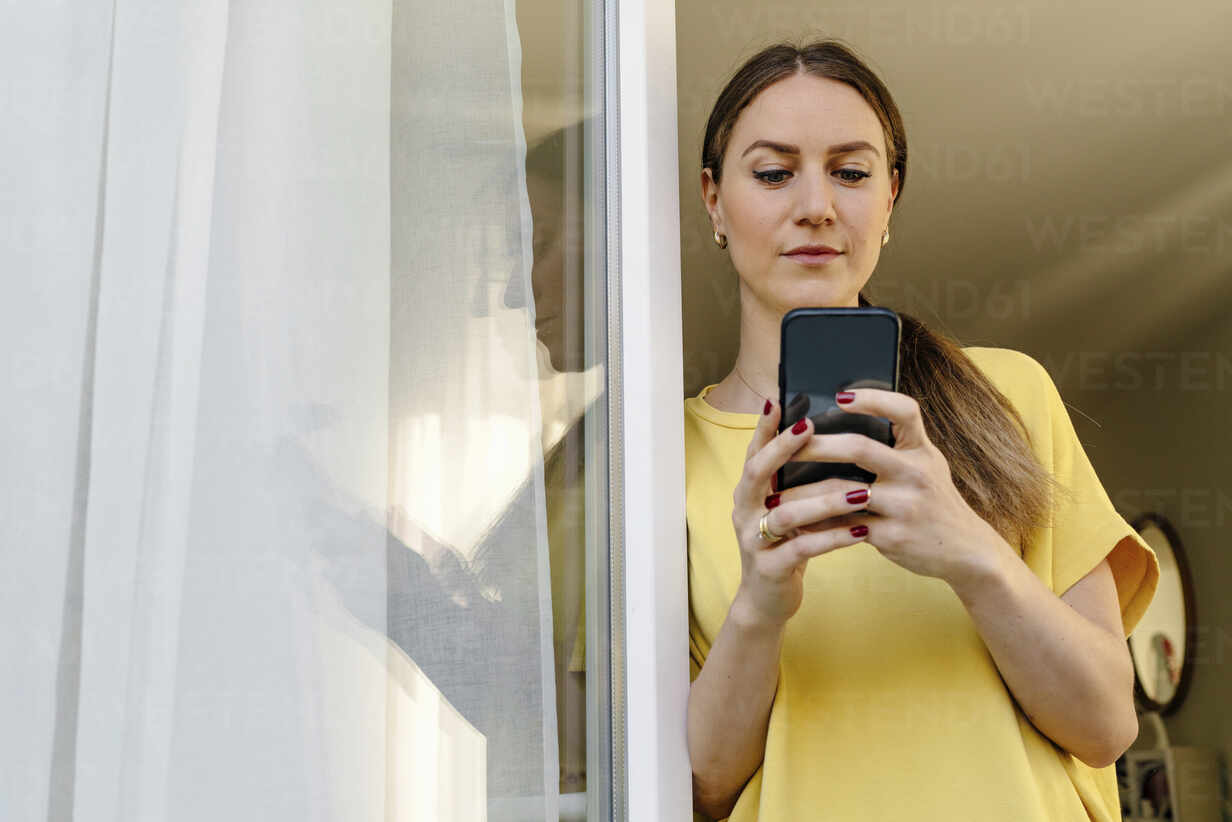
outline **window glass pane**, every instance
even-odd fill
[[[534,227],[532,281],[545,463],[545,494],[551,574],[553,642],[562,819],[584,819],[586,790],[608,790],[608,773],[587,780],[588,717],[608,715],[604,667],[587,675],[586,572],[606,569],[607,536],[605,367],[606,353],[606,306],[603,250],[607,239],[603,215],[603,138],[598,89],[602,76],[602,52],[596,49],[599,5],[571,0],[524,0],[518,4],[518,26],[522,45],[523,121],[527,141],[526,180]],[[601,629],[592,652],[608,653],[608,635]],[[601,721],[595,745],[607,745],[606,723]],[[588,712],[587,679],[592,682],[592,710]],[[604,806],[592,802],[592,815]]]
[[[606,778],[588,778],[587,639],[605,652],[607,634],[587,637],[587,569],[607,552],[605,474],[594,471],[606,461],[604,302],[601,137],[591,88],[599,76],[589,45],[593,16],[581,2],[528,1],[484,10],[395,10],[392,147],[391,518],[389,633],[452,714],[434,732],[466,743],[439,749],[438,767],[462,773],[455,785],[483,780],[488,819],[587,818],[587,790],[604,789]],[[591,697],[607,693],[601,682]]]

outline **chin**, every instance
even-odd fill
[[[786,310],[802,307],[822,307],[853,306],[857,304],[859,289],[831,282],[815,281],[799,283],[799,287],[786,290],[781,301],[787,306]]]

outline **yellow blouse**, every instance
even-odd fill
[[[1121,819],[1114,768],[1091,769],[1036,730],[1015,702],[964,606],[944,580],[912,574],[882,556],[864,541],[809,561],[802,607],[787,625],[763,763],[743,789],[730,820],[938,821],[1103,822]],[[1057,509],[1053,527],[1037,529],[1019,552],[1030,569],[1059,596],[1107,557],[1115,577],[1125,634],[1129,635],[1153,597],[1159,573],[1155,554],[1113,507],[1084,452],[1056,388],[1043,366],[1027,355],[1007,349],[974,347],[963,350],[1022,415],[1035,455],[1074,495]],[[731,498],[758,415],[721,412],[704,401],[708,389],[685,402],[686,460],[691,673],[696,678],[727,613],[740,578],[739,550],[730,521]]]

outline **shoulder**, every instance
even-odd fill
[[[1056,386],[1046,368],[1032,356],[1024,352],[1006,348],[972,346],[961,349],[995,387],[1021,411],[1037,408],[1043,410],[1060,401]]]
[[[1046,367],[1029,354],[1011,349],[985,348],[981,345],[961,349],[1014,408],[1023,424],[1031,444],[1042,448],[1050,444],[1058,433],[1069,425],[1069,415],[1061,394]]]
[[[1033,384],[1043,380],[1051,381],[1044,366],[1028,354],[1014,349],[978,346],[968,346],[961,349],[978,368],[996,384],[1002,381],[1013,383]]]
[[[1014,349],[986,347],[964,347],[963,351],[989,381],[1010,403],[1017,412],[1033,441],[1038,439],[1038,429],[1051,429],[1060,417],[1068,419],[1064,404],[1055,383],[1044,365],[1028,354]]]

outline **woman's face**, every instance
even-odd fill
[[[875,112],[856,90],[842,82],[799,73],[766,87],[739,115],[722,161],[721,186],[715,183],[708,169],[702,171],[703,198],[717,232],[727,235],[729,253],[742,282],[742,298],[752,297],[777,315],[799,306],[853,306],[876,265],[898,185],[889,174],[884,134]],[[827,246],[833,252],[792,254],[797,248]]]

